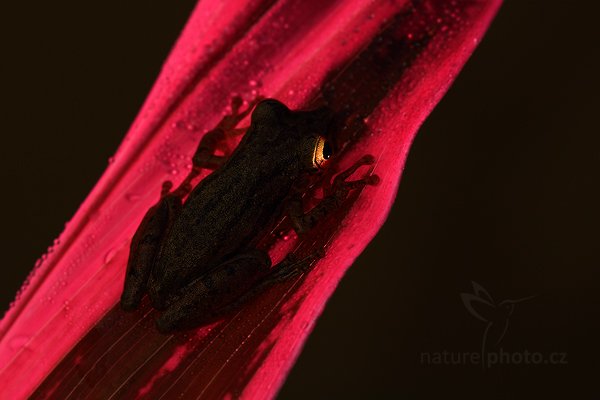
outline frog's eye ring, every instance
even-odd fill
[[[333,153],[331,144],[323,136],[319,136],[315,144],[313,156],[313,166],[316,168],[321,169],[325,167]]]

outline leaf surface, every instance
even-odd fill
[[[199,2],[164,66],[160,76],[106,172],[59,237],[60,243],[38,263],[0,324],[0,397],[9,399],[32,398],[271,398],[277,393],[323,307],[348,267],[367,245],[383,223],[394,200],[409,146],[422,122],[443,95],[484,34],[501,1],[497,0],[348,1],[291,1],[212,0]],[[270,254],[276,262],[291,250],[301,257],[323,248],[326,254],[305,274],[277,285],[214,324],[174,335],[159,335],[152,323],[157,314],[146,302],[135,313],[124,313],[116,305],[122,289],[130,239],[147,209],[156,202],[163,180],[181,181],[190,167],[192,155],[200,138],[226,114],[233,94],[250,100],[259,95],[277,98],[293,109],[326,103],[346,119],[338,137],[342,150],[333,167],[342,170],[367,153],[377,157],[373,172],[380,176],[381,184],[355,192],[302,241],[290,233],[284,220],[269,241]]]

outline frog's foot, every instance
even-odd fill
[[[243,104],[243,100],[238,96],[232,97],[231,108],[231,114],[225,115],[215,128],[205,134],[202,138],[192,159],[193,163],[194,169],[207,169],[214,170],[222,166],[231,150],[228,145],[228,139],[244,133],[248,128],[236,128],[239,122],[245,118],[252,111],[254,107],[263,97],[258,97],[248,103],[248,105],[244,111],[239,111]],[[226,155],[216,155],[216,150],[220,150]]]
[[[306,272],[316,261],[324,256],[324,250],[317,251],[308,256],[301,259],[293,254],[288,255],[284,260],[271,269],[268,254],[255,250],[249,253],[239,256],[220,266],[184,288],[180,297],[169,305],[167,309],[156,321],[157,329],[163,333],[192,328],[214,321],[238,309],[244,304],[273,285],[282,282]]]
[[[332,184],[325,193],[326,196],[330,196],[338,194],[342,194],[344,198],[349,190],[360,188],[366,185],[377,185],[381,179],[376,175],[372,175],[372,170],[369,171],[366,176],[361,179],[354,181],[346,181],[350,176],[355,173],[358,168],[365,165],[372,165],[376,162],[374,156],[370,155],[365,155],[350,167],[336,176],[335,177]]]
[[[192,159],[193,165],[193,172],[198,172],[202,169],[206,169],[213,170],[217,169],[224,164],[227,156],[221,155],[216,155],[215,153],[227,139],[227,134],[222,128],[218,127],[208,132],[203,136],[195,153]]]
[[[173,186],[173,183],[170,181],[165,181],[162,183],[161,190],[161,196],[160,194],[161,199],[167,196],[170,192]]]
[[[344,171],[335,176],[332,184],[324,186],[324,198],[314,207],[309,212],[303,213],[301,201],[290,202],[291,206],[289,212],[294,229],[299,235],[304,234],[315,226],[317,222],[323,218],[333,210],[339,207],[347,197],[351,190],[360,189],[367,185],[375,185],[379,184],[380,180],[379,176],[372,174],[372,167],[363,178],[351,181],[347,181],[361,166],[374,164],[375,158],[371,155],[365,155],[350,167]]]
[[[265,278],[261,284],[261,286],[273,284],[279,282],[285,281],[308,271],[313,264],[325,255],[325,250],[320,249],[303,258],[298,258],[298,256],[292,253],[288,254],[284,260],[272,268],[272,271]]]
[[[243,99],[239,96],[234,96],[231,101],[231,113],[223,117],[217,126],[225,132],[235,135],[236,131],[235,128],[239,122],[251,113],[255,105],[259,102],[265,97],[261,96],[257,96],[252,100],[248,102],[248,105],[244,111],[239,111],[243,104]]]
[[[262,277],[268,273],[271,263],[268,254],[258,250],[253,250],[233,258],[221,265],[214,268],[188,285],[181,289],[179,296],[172,299],[169,303],[167,308],[157,320],[156,324],[159,331],[164,333],[196,327],[215,320],[240,304],[240,299],[245,299],[247,295]]]
[[[246,132],[247,128],[236,128],[237,124],[252,111],[256,103],[263,98],[259,97],[249,102],[247,108],[243,111],[239,111],[244,102],[238,95],[232,98],[231,108],[232,112],[224,117],[216,126],[215,128],[209,131],[202,137],[198,146],[192,158],[192,169],[184,180],[174,192],[177,196],[183,198],[192,191],[192,181],[200,174],[203,169],[211,170],[215,170],[219,168],[224,164],[232,150],[229,145],[229,138],[237,136]],[[217,150],[221,151],[224,155],[216,155]]]

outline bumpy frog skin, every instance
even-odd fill
[[[253,103],[243,112],[238,112],[242,102],[237,98],[232,103],[232,114],[225,117],[216,128],[204,136],[193,158],[194,166],[191,173],[178,188],[172,191],[170,182],[164,182],[161,198],[146,214],[132,240],[121,306],[126,310],[136,309],[144,294],[148,294],[154,308],[164,311],[157,320],[157,328],[163,332],[190,328],[206,323],[240,304],[253,294],[306,268],[314,259],[294,260],[290,257],[272,268],[268,254],[257,249],[258,242],[273,229],[274,224],[286,213],[290,216],[295,230],[300,234],[306,232],[325,214],[348,195],[350,190],[379,182],[375,174],[350,182],[344,181],[362,165],[373,164],[373,156],[366,156],[335,178],[329,194],[308,213],[304,213],[300,197],[305,176],[325,167],[331,153],[331,146],[325,138],[333,116],[329,109],[321,108],[310,111],[292,111],[275,99],[266,99],[258,103],[251,115],[251,124],[240,143],[228,158],[214,154],[229,135],[239,134],[242,130],[234,128],[252,109]],[[191,191],[191,182],[203,168],[215,169]]]

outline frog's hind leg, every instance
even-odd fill
[[[303,258],[299,258],[296,254],[292,253],[288,254],[279,264],[275,265],[266,277],[261,282],[256,288],[260,290],[264,290],[267,287],[280,282],[286,281],[308,271],[313,264],[325,255],[325,251],[320,249]]]
[[[174,219],[181,209],[182,202],[180,198],[169,192],[172,186],[170,181],[163,183],[159,202],[148,210],[132,239],[123,292],[121,298],[121,307],[126,310],[132,310],[137,308],[139,303],[146,291],[149,276],[159,252],[164,237]]]
[[[251,290],[269,271],[271,261],[267,253],[259,250],[253,250],[234,257],[211,270],[180,290],[180,295],[170,302],[168,307],[156,322],[158,330],[164,333],[179,330],[193,328],[212,321],[221,316],[234,304],[238,304],[238,300]]]

